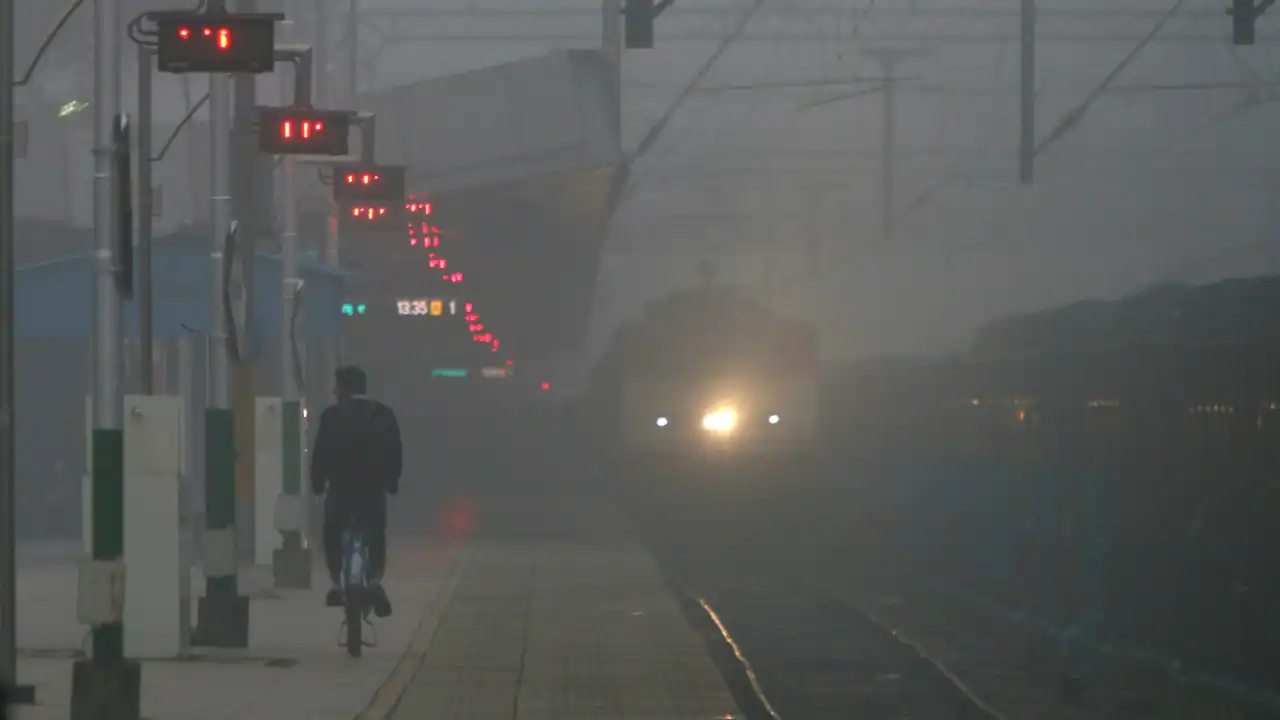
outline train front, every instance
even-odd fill
[[[629,482],[653,486],[669,483],[680,489],[733,487],[737,493],[751,486],[769,488],[809,469],[814,459],[817,428],[817,370],[815,342],[810,332],[785,332],[760,325],[738,332],[727,332],[718,337],[700,337],[694,341],[639,339],[626,361],[621,380],[621,433],[623,461]]]

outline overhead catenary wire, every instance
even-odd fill
[[[1173,5],[1148,33],[1112,70],[1094,90],[1089,93],[1082,103],[1063,117],[1046,138],[1035,147],[1032,156],[1039,156],[1049,147],[1060,140],[1076,127],[1096,101],[1104,94],[1115,79],[1119,77],[1138,55],[1156,38],[1166,25],[1183,7],[1187,0],[1176,0]]]
[[[678,110],[682,107],[726,50],[740,36],[755,15],[764,4],[765,0],[753,0],[753,6],[738,18],[732,31],[721,40],[717,48],[707,59],[661,116],[650,128],[633,153],[626,160],[626,166],[630,169],[653,148],[668,126]],[[615,212],[625,206],[643,184],[649,172],[627,185],[618,201]]]
[[[27,69],[21,78],[12,81],[15,87],[22,87],[27,85],[31,80],[43,56],[49,49],[60,32],[68,23],[79,8],[84,4],[85,0],[75,0],[58,19],[39,47]]]
[[[753,0],[752,7],[739,17],[732,32],[722,40],[715,50],[702,65],[659,119],[650,128],[626,163],[630,166],[647,154],[660,137],[674,115],[692,94],[723,54],[743,32],[754,16],[764,4],[766,0]]]

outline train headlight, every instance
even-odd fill
[[[718,408],[704,415],[701,424],[703,429],[709,432],[720,433],[729,433],[737,426],[737,412],[731,408]]]
[[[780,420],[780,416],[776,414],[772,414],[766,419],[770,425],[775,425],[779,424]]]
[[[659,416],[661,417],[656,418],[655,423],[657,427],[666,427],[668,424],[668,418]]]

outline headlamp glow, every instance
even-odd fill
[[[731,432],[736,427],[737,421],[737,412],[731,408],[718,408],[704,415],[701,424],[703,429],[710,432],[723,433]]]

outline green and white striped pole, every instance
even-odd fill
[[[124,571],[125,471],[123,416],[123,349],[121,327],[122,290],[129,288],[120,278],[131,277],[131,253],[116,254],[131,245],[128,223],[121,224],[131,203],[124,177],[118,171],[128,158],[128,123],[119,113],[122,42],[119,0],[95,0],[94,179],[94,265],[95,295],[94,312],[91,459],[91,516],[92,562],[86,569],[101,579],[112,576],[107,585],[117,585]],[[103,717],[136,719],[140,714],[140,666],[125,660],[123,608],[109,597],[82,598],[81,605],[94,606],[91,657],[73,665],[71,720],[89,720]],[[102,592],[101,583],[88,583],[91,592]]]
[[[239,594],[236,530],[235,438],[231,394],[231,370],[229,338],[236,330],[227,320],[224,303],[227,286],[224,278],[227,244],[234,237],[236,225],[231,221],[231,178],[230,157],[231,103],[230,80],[226,74],[211,74],[209,92],[211,171],[211,278],[207,405],[205,415],[205,451],[204,466],[206,529],[202,538],[202,568],[206,581],[206,594],[197,604],[197,623],[192,641],[192,645],[228,648],[246,648],[248,644],[249,599]],[[208,6],[210,13],[226,10],[225,0],[210,0]]]

